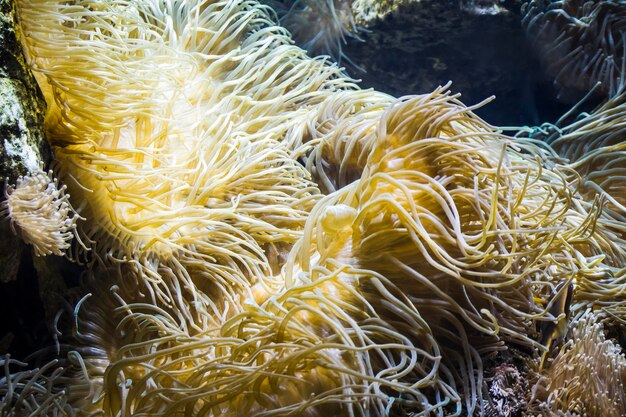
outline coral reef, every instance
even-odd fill
[[[525,395],[527,391],[527,382],[524,375],[514,366],[507,364],[499,365],[495,370],[495,374],[490,382],[489,391],[491,403],[486,406],[487,411],[485,415],[488,417],[507,417],[521,414],[527,411],[526,406]]]

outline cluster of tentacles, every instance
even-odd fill
[[[354,0],[261,0],[262,3],[270,5],[277,13],[281,25],[288,29],[296,44],[306,50],[311,56],[320,55],[328,55],[340,64],[346,65],[352,68],[362,70],[344,53],[344,48],[349,39],[360,41],[359,32],[363,30],[356,25],[351,7]]]
[[[59,358],[38,371],[16,371],[17,361],[5,360],[5,379],[0,380],[5,415],[204,416],[290,416],[481,415],[487,407],[483,363],[511,346],[538,357],[548,351],[537,328],[549,328],[566,314],[553,309],[570,286],[575,317],[587,310],[606,321],[626,321],[626,239],[611,186],[589,177],[604,192],[592,194],[580,185],[587,159],[569,165],[545,142],[508,136],[479,118],[444,86],[429,94],[398,99],[370,90],[360,90],[335,64],[307,57],[271,19],[270,11],[253,0],[177,1],[18,1],[25,48],[49,103],[46,127],[55,155],[55,171],[70,193],[72,204],[85,220],[78,225],[85,247],[77,244],[75,258],[88,263],[83,293],[67,323],[73,334],[62,339]],[[595,357],[585,336],[576,330],[574,339],[554,361],[538,395],[555,388],[569,357],[580,351]],[[609,345],[597,351],[619,358],[602,383],[624,383],[624,356]],[[546,410],[557,410],[568,394],[538,397]],[[595,339],[605,339],[594,317],[577,321],[574,327],[593,326]]]
[[[523,24],[549,74],[554,78],[557,85],[567,95],[584,93],[595,87],[597,93],[607,96],[613,95],[624,86],[624,78],[626,54],[626,41],[624,37],[626,29],[626,5],[621,1],[589,0],[527,0],[523,7],[524,16]]]

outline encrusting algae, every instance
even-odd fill
[[[289,416],[484,415],[484,362],[510,346],[545,353],[537,326],[564,318],[553,308],[556,289],[572,285],[572,314],[625,302],[624,281],[610,281],[606,290],[597,289],[604,277],[617,275],[626,263],[626,245],[602,196],[581,192],[575,171],[546,142],[507,136],[472,113],[478,106],[467,107],[444,86],[428,94],[397,99],[372,90],[362,90],[325,58],[309,58],[271,18],[269,9],[252,0],[180,1],[17,1],[27,54],[49,103],[45,126],[55,155],[54,172],[70,191],[72,205],[83,218],[77,229],[87,249],[76,244],[76,258],[88,263],[87,295],[75,304],[73,332],[58,348],[68,356],[40,372],[17,374],[6,368],[1,409],[6,415],[201,416]],[[548,389],[558,391],[557,372],[572,346],[547,362]],[[34,382],[16,391],[15,375]],[[37,402],[15,401],[16,395],[35,395]],[[588,323],[580,319],[572,325],[576,332]],[[624,355],[607,347],[618,363]],[[602,330],[590,319],[599,341]],[[585,338],[577,332],[569,346]],[[622,381],[611,375],[601,383]]]

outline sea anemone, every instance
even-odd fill
[[[351,151],[341,154],[360,178],[329,195],[315,206],[305,228],[305,236],[294,248],[285,267],[287,287],[299,285],[304,276],[314,283],[341,270],[347,283],[351,282],[357,295],[343,299],[339,293],[332,295],[349,305],[358,304],[419,347],[425,333],[431,335],[442,353],[438,373],[453,376],[445,384],[459,390],[460,396],[447,395],[471,414],[482,409],[482,359],[503,350],[503,343],[542,349],[534,325],[553,321],[551,295],[558,283],[569,282],[588,267],[588,257],[603,256],[623,263],[623,253],[614,246],[605,227],[596,223],[602,207],[581,200],[569,178],[569,170],[558,167],[552,149],[534,140],[516,140],[503,135],[477,117],[443,87],[430,94],[396,101],[384,114],[370,139],[345,146]],[[411,376],[397,381],[411,384]],[[392,349],[384,355],[395,357]],[[430,389],[443,389],[431,384]]]
[[[626,194],[623,190],[626,186],[626,143],[623,131],[626,114],[626,97],[621,93],[612,98],[591,112],[582,114],[573,122],[566,126],[558,126],[550,130],[550,134],[545,139],[557,152],[569,162],[569,167],[576,171],[581,177],[581,190],[591,199],[596,195],[600,195],[607,200],[608,206],[614,216],[618,216],[621,222],[626,221]]]
[[[249,301],[245,311],[226,321],[221,328],[207,329],[201,334],[192,335],[182,329],[173,317],[161,313],[155,306],[127,304],[128,314],[120,320],[119,330],[134,338],[119,350],[106,371],[104,382],[106,413],[125,413],[211,415],[237,416],[242,414],[287,416],[291,415],[314,416],[329,413],[333,415],[384,415],[386,407],[392,407],[392,398],[397,397],[397,406],[437,409],[449,401],[447,393],[455,397],[454,390],[436,378],[439,359],[438,350],[426,332],[419,348],[383,321],[369,315],[359,304],[348,304],[332,297],[328,293],[354,292],[350,285],[342,282],[342,271],[337,271],[334,276],[274,294],[264,302]],[[442,387],[440,402],[429,406],[426,394],[430,387]],[[120,385],[120,381],[128,381],[126,386]],[[351,319],[352,314],[363,319]]]
[[[596,92],[610,97],[623,88],[626,57],[626,5],[621,1],[587,0],[566,0],[562,1],[544,0],[532,0],[523,5],[523,24],[549,74],[553,77],[561,91],[566,90],[579,94],[588,92],[599,83]]]
[[[15,185],[6,185],[5,190],[5,199],[0,205],[0,216],[6,217],[10,219],[12,229],[17,234],[28,244],[32,245],[36,256],[55,255],[63,255],[70,246],[73,238],[76,234],[76,222],[79,218],[69,203],[69,196],[65,194],[66,185],[59,188],[58,180],[52,178],[52,173],[39,172],[29,176],[19,177]]]
[[[592,417],[617,417],[622,416],[626,407],[626,358],[620,346],[605,337],[603,326],[595,315],[588,311],[572,322],[568,339],[550,365],[548,369],[542,372],[533,391],[535,406],[543,415],[552,415],[556,412],[577,414]]]
[[[187,281],[189,270],[195,281],[211,280],[213,286],[229,291],[272,273],[267,256],[273,250],[280,253],[296,240],[319,191],[296,157],[306,151],[302,138],[284,138],[287,131],[307,115],[307,108],[337,89],[353,89],[351,82],[343,77],[338,67],[308,57],[299,48],[290,45],[283,29],[270,24],[265,8],[252,1],[184,2],[174,4],[154,2],[107,3],[83,1],[77,3],[20,1],[19,13],[30,60],[39,77],[51,105],[45,122],[60,174],[80,206],[81,214],[90,219],[79,231],[92,243],[94,257],[106,264],[113,258],[136,263],[138,273],[155,283],[168,274]]]
[[[623,139],[624,118],[626,113],[623,94],[618,94],[589,113],[582,113],[567,125],[575,108],[562,117],[556,124],[545,124],[534,132],[546,142],[557,152],[561,159],[557,162],[573,186],[585,201],[593,201],[602,208],[593,228],[601,228],[603,236],[613,249],[612,253],[604,252],[585,260],[586,266],[576,274],[572,307],[579,312],[591,307],[607,328],[614,330],[616,326],[623,329],[626,322],[626,270],[624,270],[626,249],[626,196],[623,191],[626,186],[626,144]]]
[[[622,247],[613,243],[604,223],[602,202],[585,200],[551,148],[538,140],[510,138],[475,114],[444,86],[427,95],[396,99],[378,92],[359,90],[335,64],[307,57],[270,18],[270,11],[252,0],[184,1],[59,1],[19,0],[19,12],[29,59],[38,73],[50,105],[46,126],[56,158],[56,170],[72,192],[72,199],[89,221],[79,228],[91,242],[93,261],[87,266],[94,277],[74,310],[73,359],[82,400],[72,398],[72,405],[90,412],[111,415],[304,416],[329,415],[478,414],[483,412],[483,360],[512,345],[546,351],[538,339],[537,324],[555,321],[552,294],[587,270],[625,261]]]
[[[349,39],[360,41],[359,33],[360,29],[355,23],[352,11],[353,0],[294,0],[283,1],[278,0],[266,2],[275,7],[279,15],[280,23],[290,31],[295,42],[313,56],[318,55],[330,55],[338,64],[347,63],[351,68],[361,69],[353,63],[345,53],[343,49]]]
[[[77,311],[81,340],[87,347],[79,352],[103,396],[99,406],[107,413],[149,414],[204,413],[216,415],[318,415],[323,413],[365,415],[442,410],[482,411],[482,360],[505,348],[503,342],[541,349],[534,327],[537,322],[552,320],[549,296],[558,283],[569,280],[587,266],[587,257],[611,252],[610,243],[602,238],[603,226],[592,229],[599,212],[591,205],[571,204],[578,199],[563,173],[554,164],[550,149],[535,141],[509,139],[478,118],[443,87],[431,94],[396,101],[382,114],[371,139],[349,147],[365,157],[358,163],[349,163],[360,178],[331,192],[313,207],[301,237],[287,259],[282,273],[263,279],[228,302],[232,314],[223,315],[187,300],[197,315],[190,320],[177,302],[149,299],[150,286],[133,271],[134,263],[119,263],[120,286],[111,293],[113,305],[102,302],[108,291],[95,287],[100,299],[87,299]],[[187,299],[191,293],[172,286],[170,297]],[[203,298],[207,289],[188,281],[183,283]],[[335,168],[326,175],[332,187],[338,184]],[[369,121],[360,132],[371,134]],[[340,134],[326,138],[344,141]]]
[[[28,415],[37,416],[62,417],[60,416],[74,415],[74,409],[68,402],[65,383],[68,381],[63,379],[64,369],[57,366],[58,361],[54,360],[37,369],[24,369],[28,365],[7,355],[0,359],[0,368],[3,374],[0,378],[0,414],[4,417],[15,417]]]

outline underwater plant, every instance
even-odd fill
[[[611,96],[623,88],[626,59],[626,6],[622,1],[586,0],[565,0],[561,1],[545,0],[527,0],[522,9],[524,15],[523,24],[549,75],[553,77],[563,96],[583,95],[595,87],[596,92],[605,96]]]

